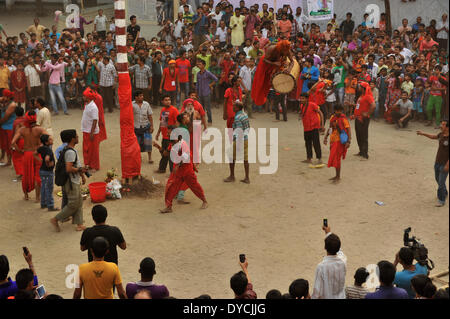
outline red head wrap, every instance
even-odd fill
[[[3,93],[3,96],[7,98],[11,98],[14,97],[14,93],[11,91],[7,89],[4,89],[2,95]]]
[[[24,124],[27,128],[29,128],[34,124],[36,123],[37,117],[34,111],[29,111],[25,114],[24,119],[25,117]],[[30,112],[33,112],[33,114],[30,114]]]
[[[94,91],[93,92],[91,88],[87,88],[83,93],[83,96],[89,100],[90,100],[90,101],[95,99],[96,95]]]

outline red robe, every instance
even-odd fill
[[[37,160],[34,156],[34,151],[25,151],[23,154],[23,167],[22,188],[24,193],[28,193],[34,190],[36,185],[41,186],[41,181],[39,173],[40,165],[41,167],[41,162]]]
[[[103,103],[103,99],[101,95],[98,92],[94,91],[95,93],[95,97],[94,101],[98,108],[99,112],[99,123],[98,121],[99,129],[99,143],[107,139],[107,135],[106,130],[104,115]]]
[[[15,171],[17,176],[22,176],[23,174],[23,152],[16,150],[12,152],[12,160]],[[13,130],[12,130],[15,134],[17,126],[24,121],[23,117],[19,118],[16,118],[13,124]],[[23,150],[24,145],[24,141],[21,137],[16,143],[17,146],[19,150]]]
[[[20,103],[25,103],[26,99],[26,89],[27,83],[25,73],[22,69],[21,71],[18,70],[11,72],[11,82],[12,90],[14,93],[14,98],[15,102]],[[16,90],[18,89],[22,89],[20,92]]]
[[[256,106],[260,106],[264,105],[267,99],[267,96],[272,85],[271,81],[271,77],[273,72],[277,67],[277,66],[269,64],[264,61],[265,55],[259,61],[257,68],[255,72],[253,83],[252,85],[251,96]]]

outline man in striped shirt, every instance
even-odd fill
[[[230,164],[230,176],[223,181],[226,182],[234,182],[235,180],[234,171],[237,154],[239,151],[239,159],[242,159],[242,144],[243,146],[243,153],[245,173],[245,178],[241,182],[248,184],[250,184],[249,173],[248,150],[248,134],[250,127],[248,116],[243,110],[244,106],[241,101],[237,100],[233,105],[233,109],[235,113],[234,121],[232,125],[233,131],[233,160]]]
[[[117,80],[117,72],[115,68],[113,63],[110,61],[109,57],[105,56],[102,61],[101,61],[96,64],[94,64],[97,70],[100,74],[100,80],[99,82],[100,90],[99,90],[104,102],[104,106],[108,107],[108,110],[110,113],[113,112],[114,89],[114,85]]]
[[[363,267],[359,268],[358,268],[354,276],[355,282],[354,280],[354,285],[345,287],[345,291],[346,299],[364,299],[366,295],[369,291],[361,285],[366,282],[366,281],[369,276],[369,272]]]

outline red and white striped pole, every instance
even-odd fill
[[[115,29],[116,35],[117,57],[117,72],[128,72],[127,48],[126,45],[127,40],[126,27],[126,0],[115,0]]]
[[[120,122],[121,154],[121,160],[122,178],[129,179],[141,175],[141,159],[140,148],[134,130],[134,118],[132,104],[132,93],[130,77],[128,71],[128,65],[126,39],[126,0],[115,0],[115,19],[117,55],[117,62],[116,67],[118,74],[119,82],[118,93],[120,108]]]

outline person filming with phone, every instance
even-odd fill
[[[247,259],[243,253],[239,257],[239,265],[241,266],[242,270],[232,276],[230,280],[230,286],[233,291],[235,295],[235,299],[257,299],[256,291],[255,293],[248,273],[248,263]]]
[[[346,264],[346,257],[340,249],[341,247],[341,242],[339,238],[336,234],[331,233],[331,229],[328,224],[328,222],[325,218],[322,228],[326,234],[325,241],[325,249],[327,253],[322,262],[317,266],[315,280],[313,290],[312,299],[345,299],[345,286]]]

